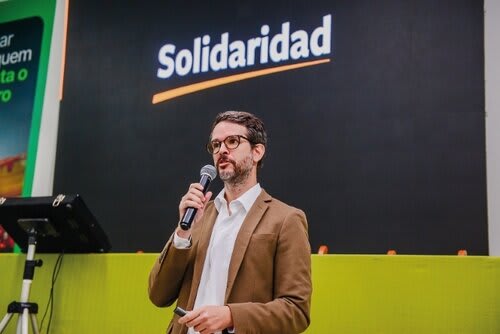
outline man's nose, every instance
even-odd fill
[[[218,153],[221,154],[225,154],[229,153],[229,149],[227,148],[225,143],[223,142],[220,143],[220,148]]]

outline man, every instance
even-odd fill
[[[216,116],[207,148],[211,154],[225,188],[211,201],[212,192],[207,192],[204,196],[202,184],[192,183],[179,203],[179,214],[182,218],[187,208],[192,207],[198,210],[190,230],[185,231],[178,227],[168,241],[149,276],[149,297],[156,306],[171,306],[177,299],[177,305],[189,311],[184,317],[174,316],[166,333],[255,333],[278,334],[299,333],[305,330],[310,322],[311,273],[310,254],[306,217],[302,211],[273,198],[262,189],[257,181],[257,171],[265,154],[267,138],[263,122],[251,113],[228,111]]]

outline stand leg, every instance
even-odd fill
[[[6,327],[13,315],[13,313],[7,313],[4,317],[0,323],[0,333],[2,333]]]
[[[31,313],[30,316],[31,314],[31,322],[33,330],[33,333],[35,334],[39,334],[39,330],[37,324],[37,320],[36,315]]]
[[[22,316],[22,333],[20,334],[29,334],[28,331],[29,327],[29,314],[28,309],[24,309],[21,318]]]
[[[19,314],[18,316],[17,323],[16,334],[21,334],[22,330],[22,314]]]

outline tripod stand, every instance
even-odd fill
[[[36,237],[37,233],[36,229],[32,227],[28,232],[28,247],[24,270],[22,288],[20,302],[13,301],[8,306],[7,314],[4,317],[0,323],[0,334],[4,331],[12,317],[15,313],[19,314],[16,334],[28,334],[28,319],[30,318],[33,329],[33,333],[38,334],[39,333],[36,315],[38,312],[38,304],[29,302],[30,290],[34,275],[35,267],[41,267],[43,263],[42,260],[34,260],[34,258],[36,247]]]
[[[60,195],[55,196],[43,197],[9,198],[0,197],[0,221],[7,232],[27,254],[24,271],[22,289],[20,302],[14,302],[10,303],[6,314],[0,323],[0,334],[4,332],[7,325],[15,313],[19,314],[16,334],[28,334],[29,319],[35,334],[39,333],[37,322],[38,304],[29,302],[30,289],[36,267],[42,266],[42,260],[34,260],[35,250],[38,242],[38,252],[43,253],[101,253],[108,252],[111,246],[108,238],[83,200],[79,195]]]

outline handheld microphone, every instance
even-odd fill
[[[215,167],[211,165],[206,165],[200,169],[200,179],[199,183],[203,186],[203,194],[207,194],[206,193],[212,180],[216,178],[217,172]],[[197,209],[192,207],[188,207],[182,218],[180,222],[180,227],[184,230],[189,230],[196,214]]]

